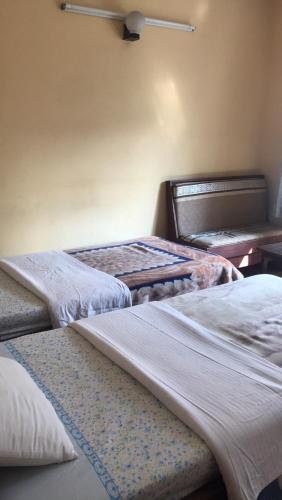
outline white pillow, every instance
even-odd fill
[[[21,466],[42,465],[67,461],[77,457],[75,450],[63,426],[51,404],[37,386],[23,367],[14,360],[0,356],[0,466]]]

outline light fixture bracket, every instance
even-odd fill
[[[125,24],[123,26],[123,40],[130,41],[138,41],[140,39],[140,35],[138,33],[134,33],[130,32]]]

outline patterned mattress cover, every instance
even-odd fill
[[[131,291],[133,305],[154,300],[161,300],[188,292],[194,291],[237,280],[242,277],[241,273],[227,260],[221,256],[213,255],[191,247],[181,245],[156,237],[148,237],[105,246],[73,250],[68,253],[88,265],[112,275],[121,280],[128,286]]]
[[[14,335],[24,334],[51,328],[48,312],[46,305],[38,298],[21,285],[11,278],[4,272],[0,269],[0,336],[3,340]]]
[[[273,237],[282,237],[282,229],[276,226],[268,224],[259,224],[261,225],[256,225],[237,228],[227,228],[219,230],[213,230],[191,234],[186,236],[181,236],[181,240],[182,240],[191,244],[196,244],[203,248],[211,248],[215,247],[215,252],[217,247],[223,245],[232,245],[254,240],[258,240],[262,238]]]
[[[205,484],[217,475],[216,465],[211,453],[199,437],[184,425],[140,384],[99,352],[81,336],[69,328],[65,328],[21,337],[1,344],[0,353],[5,353],[5,349],[26,368],[51,401],[73,440],[80,449],[80,457],[77,461],[55,466],[59,473],[61,467],[63,472],[69,470],[70,474],[57,482],[56,497],[52,500],[84,500],[108,498],[115,499],[174,499],[181,498]],[[17,498],[17,481],[13,481],[19,472],[14,469],[0,469],[0,500],[13,499],[29,500],[35,498],[33,488],[34,470],[27,468],[21,471],[21,480],[25,482],[20,494]],[[93,483],[88,486],[92,495],[76,473],[76,468],[82,467],[79,462],[86,457],[88,462],[83,467],[82,478],[85,474],[84,468],[90,465],[95,485],[98,477],[104,495],[93,492]],[[71,481],[74,473],[77,484],[74,491],[80,490],[79,496],[65,495],[65,482]],[[49,478],[47,467],[41,467],[36,470],[42,473],[43,487]],[[45,500],[44,495],[37,491],[37,499]],[[48,481],[48,492],[52,491],[53,487]],[[40,478],[37,471],[37,483]]]
[[[40,500],[48,500],[51,490],[57,492],[52,500],[67,500],[142,499],[172,499],[183,498],[217,476],[218,470],[210,451],[197,435],[183,424],[140,384],[99,352],[86,340],[70,328],[66,328],[23,337],[1,344],[0,351],[13,357],[25,367],[52,403],[80,451],[80,458],[74,462],[49,468],[43,467],[37,468],[35,477],[34,468],[0,470],[0,500],[28,500],[34,497],[34,488]],[[213,329],[215,334],[226,336],[281,366],[282,338],[281,303],[282,297],[282,279],[269,276],[256,276],[239,282],[169,299],[167,303],[184,314]],[[265,495],[260,495],[260,500],[281,499],[281,494],[268,489]],[[47,480],[48,491],[44,493]],[[22,482],[14,481],[20,477]],[[51,474],[57,471],[55,478]],[[24,488],[20,487],[24,480]],[[41,483],[42,491],[38,489]]]
[[[123,281],[131,290],[133,305],[139,304],[147,301],[160,300],[181,294],[233,281],[242,278],[241,273],[225,258],[207,253],[200,250],[170,242],[157,237],[149,237],[100,247],[95,247],[68,251],[71,255],[86,264],[116,277]],[[34,295],[1,271],[0,276],[0,338],[3,340],[11,337],[43,330],[51,327],[46,305]]]

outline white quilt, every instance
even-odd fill
[[[52,251],[48,252],[16,256],[0,260],[0,268],[25,287],[35,294],[47,304],[52,324],[54,328],[64,327],[75,320],[129,306],[131,305],[131,294],[127,286],[119,280],[107,274],[92,268],[80,262],[62,251]]]
[[[282,474],[282,374],[281,369],[245,348],[212,334],[209,330],[163,303],[152,303],[74,323],[71,327],[86,338],[101,351],[142,383],[179,418],[205,440],[215,457],[224,480],[230,500],[256,500],[260,492]]]

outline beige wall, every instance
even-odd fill
[[[269,184],[271,196],[271,214],[275,222],[280,224],[282,219],[275,218],[276,202],[280,179],[282,171],[282,4],[281,0],[274,0],[272,3],[271,31],[272,33],[271,42],[266,70],[268,74],[268,80],[266,89],[265,106],[262,124],[260,156],[261,168],[267,176]]]
[[[165,234],[165,213],[164,190],[160,188],[162,182],[169,178],[203,173],[253,170],[258,167],[258,148],[261,138],[262,104],[265,97],[270,28],[270,0],[87,0],[83,4],[126,12],[138,8],[148,16],[194,23],[197,27],[195,34],[145,27],[141,42],[130,44],[120,40],[120,24],[106,20],[62,13],[54,0],[0,0],[0,60],[1,64],[0,93],[0,255],[111,241],[153,233]]]

